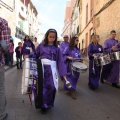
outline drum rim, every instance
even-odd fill
[[[79,63],[83,65],[84,65],[85,69],[89,68],[87,66],[87,65],[81,62],[73,62],[71,65],[77,68],[77,67],[72,64],[77,63]]]
[[[87,71],[88,68],[83,69],[77,68],[72,65],[71,69],[72,67],[72,70],[79,72],[82,72]]]

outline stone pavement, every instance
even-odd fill
[[[88,86],[88,71],[80,74],[80,77],[78,81],[77,88],[77,96],[78,96],[77,100],[73,100],[68,94],[68,93],[62,90],[57,92],[56,98],[55,101],[55,107],[48,111],[49,112],[45,115],[41,114],[40,110],[36,110],[34,106],[35,105],[31,106],[28,95],[22,95],[21,92],[21,84],[22,70],[17,70],[15,66],[5,73],[6,75],[6,91],[7,103],[8,119],[6,120],[119,120],[120,118],[119,111],[120,113],[120,98],[119,93],[120,95],[120,89],[114,88],[107,84],[99,84],[99,88],[95,91],[91,91]],[[63,84],[63,83],[59,84],[62,88]]]

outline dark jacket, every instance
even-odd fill
[[[16,53],[16,57],[19,58],[22,56],[22,49],[20,54],[19,47],[20,46],[16,47],[15,51]]]

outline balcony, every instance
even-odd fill
[[[16,30],[15,37],[20,39],[24,39],[24,38],[26,34],[27,33],[24,33],[21,29],[16,26]]]

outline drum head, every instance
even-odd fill
[[[72,65],[73,70],[80,72],[81,71],[86,71],[87,70],[87,66],[84,64],[80,62],[73,62]]]

